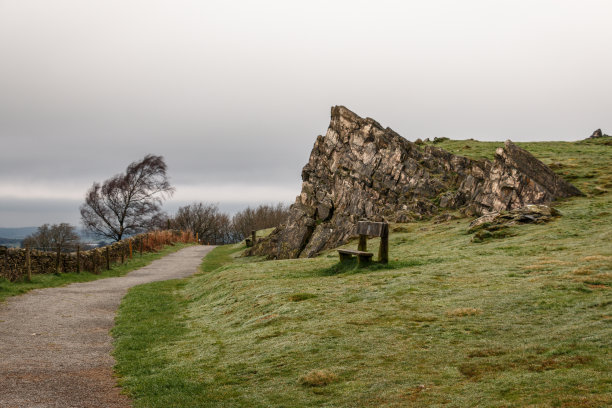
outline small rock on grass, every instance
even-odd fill
[[[470,223],[468,232],[471,233],[481,229],[491,229],[489,228],[499,229],[499,226],[507,226],[528,223],[543,223],[548,222],[561,215],[559,211],[551,207],[544,205],[534,205],[530,204],[523,207],[508,211],[494,212],[481,216]]]

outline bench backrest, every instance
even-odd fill
[[[379,222],[359,221],[357,225],[357,234],[360,235],[376,236],[380,237],[388,235],[388,224],[383,222]]]

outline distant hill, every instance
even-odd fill
[[[17,228],[0,228],[0,246],[15,247],[20,247],[21,241],[28,236],[36,232],[39,227],[19,227]],[[96,236],[81,229],[77,229],[77,233],[83,242],[94,243],[98,245],[104,245],[113,241],[97,237]]]
[[[6,239],[14,239],[21,240],[33,233],[37,231],[37,227],[20,227],[18,228],[0,228],[0,237]]]
[[[13,247],[20,247],[21,241],[21,239],[1,238],[0,236],[0,246]]]

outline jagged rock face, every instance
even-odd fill
[[[309,160],[302,172],[302,191],[292,206],[287,223],[279,227],[266,239],[261,241],[251,249],[250,254],[281,258],[312,257],[322,250],[344,244],[353,234],[358,220],[404,222],[435,214],[442,208],[462,208],[468,215],[513,209],[529,204],[547,203],[556,198],[580,194],[578,190],[558,177],[547,167],[527,152],[508,141],[504,148],[497,149],[495,162],[469,159],[432,146],[419,147],[369,118],[363,119],[344,107],[332,107],[331,120],[326,136],[318,136]]]
[[[506,141],[504,148],[497,148],[495,160],[484,177],[475,184],[471,181],[469,176],[459,190],[464,196],[469,196],[467,202],[472,202],[468,206],[476,215],[494,211],[509,210],[522,207],[528,204],[538,204],[549,203],[558,198],[564,198],[582,194],[578,189],[558,176],[548,167],[525,150],[518,147],[510,141]]]

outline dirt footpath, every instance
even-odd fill
[[[186,277],[196,272],[201,260],[213,247],[209,246],[192,246],[169,255],[123,277],[105,279],[84,283],[78,283],[59,288],[40,289],[21,296],[9,298],[5,303],[0,303],[0,408],[50,407],[99,407],[103,408],[130,407],[130,401],[126,396],[122,396],[111,371],[115,362],[111,355],[112,345],[109,331],[112,327],[117,309],[122,298],[130,287],[149,282]]]

